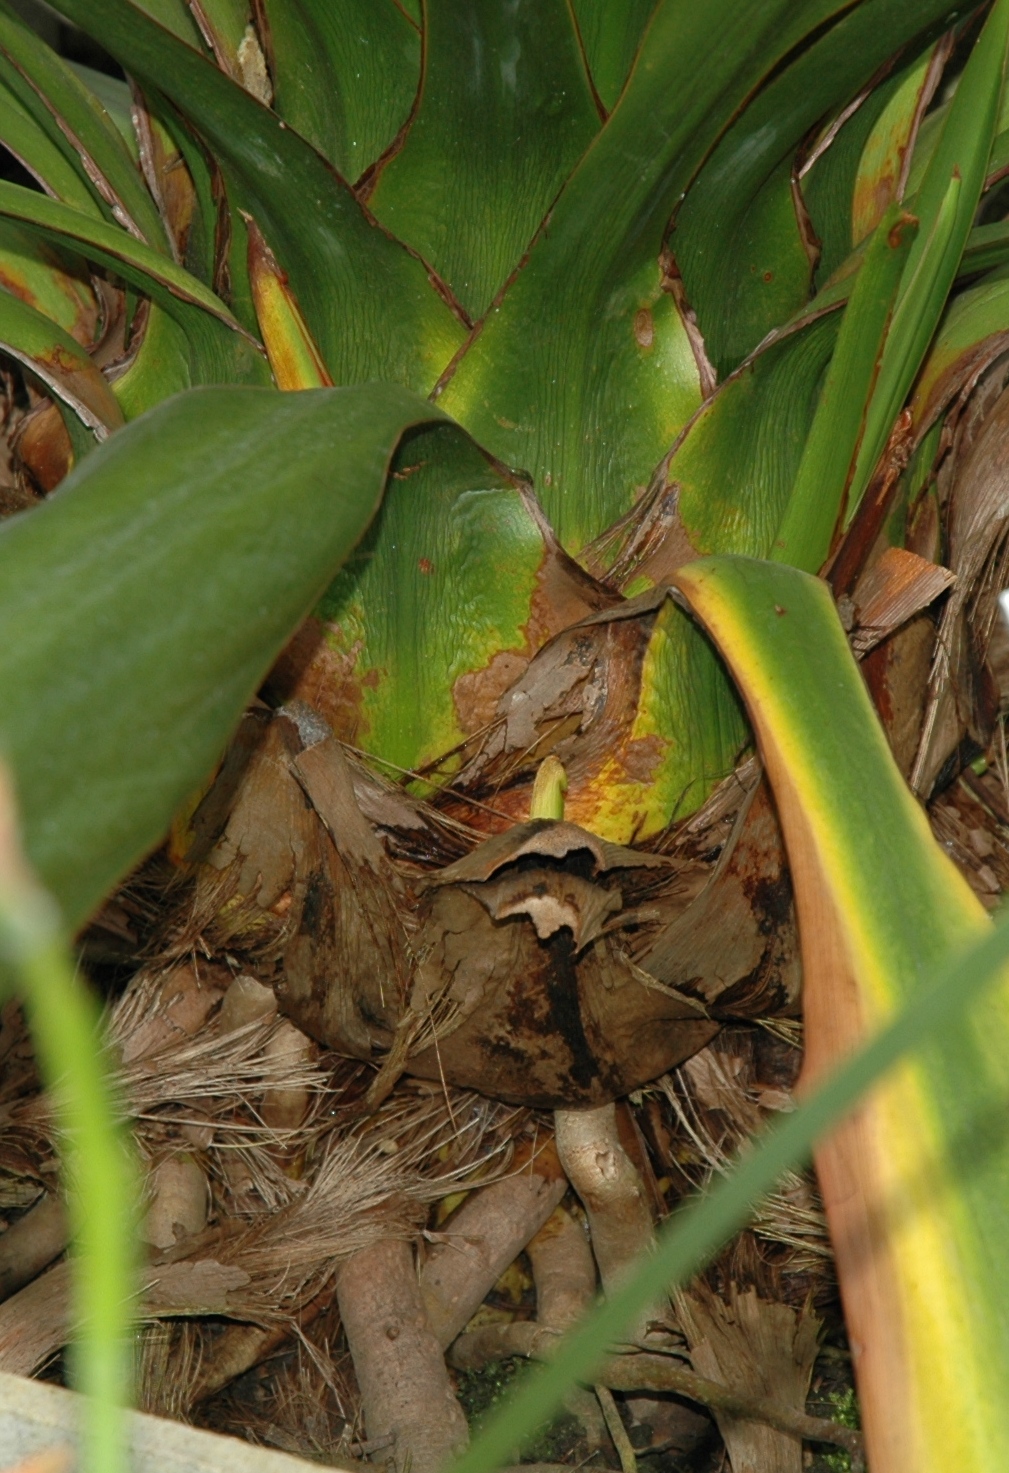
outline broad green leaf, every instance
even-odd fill
[[[113,436],[68,477],[49,501],[0,525],[0,751],[11,767],[24,821],[27,852],[73,929],[79,926],[112,885],[161,837],[178,806],[208,775],[235,722],[284,642],[319,596],[367,525],[380,498],[390,458],[405,428],[440,417],[428,404],[392,385],[293,393],[225,386],[179,395]]]
[[[896,79],[896,84],[866,140],[859,162],[851,199],[850,243],[855,246],[873,231],[889,206],[898,200],[898,188],[907,163],[914,125],[938,47],[934,46]]]
[[[649,24],[631,78],[610,118],[570,178],[526,264],[470,344],[440,400],[494,455],[531,473],[550,520],[569,549],[578,549],[627,511],[699,401],[699,378],[685,331],[667,290],[660,256],[670,214],[709,150],[756,85],[807,31],[833,14],[834,0],[807,0],[798,6],[781,0],[716,0],[703,7],[662,0]]]
[[[98,331],[100,310],[84,259],[57,250],[8,219],[0,219],[0,285],[48,317],[83,346],[91,347]]]
[[[824,563],[844,500],[864,428],[866,408],[874,386],[900,280],[917,227],[914,219],[892,204],[876,228],[847,305],[834,352],[784,516],[774,541],[771,558],[813,573]]]
[[[1009,1413],[1003,1391],[1009,1367],[1009,1264],[1003,1246],[1009,1203],[1009,1144],[1000,1124],[1009,1090],[1009,989],[1004,984],[969,1017],[953,1022],[919,1059],[897,1071],[817,1153],[817,1168],[834,1242],[849,1332],[860,1348],[857,1377],[870,1461],[874,1467],[920,1473],[1003,1469],[1009,1456]],[[726,659],[744,696],[774,792],[791,864],[803,953],[806,1080],[817,1079],[900,1012],[934,968],[987,931],[984,909],[932,836],[927,819],[895,765],[825,584],[798,571],[752,560],[717,559],[682,568],[675,581]]]
[[[520,260],[573,167],[599,129],[599,118],[590,92],[566,0],[519,0],[504,6],[497,0],[474,0],[462,10],[441,0],[429,0],[426,13],[424,64],[419,105],[402,148],[383,169],[368,205],[382,224],[417,251],[437,271],[472,320],[481,318]]]
[[[116,1121],[116,1107],[104,1068],[97,1006],[67,950],[58,908],[37,883],[21,854],[13,801],[5,774],[0,774],[0,990],[5,997],[14,990],[26,1009],[42,1079],[48,1090],[60,1134],[73,1241],[75,1317],[84,1328],[71,1353],[71,1372],[76,1386],[88,1396],[82,1408],[82,1473],[127,1473],[124,1420],[119,1411],[130,1395],[130,1306],[136,1291],[134,1225],[139,1192],[129,1148]]]
[[[353,195],[314,149],[209,62],[149,20],[126,0],[60,0],[59,11],[88,29],[133,75],[161,90],[196,127],[225,166],[230,202],[252,214],[288,276],[301,310],[335,381],[343,383],[387,378],[427,392],[462,341],[462,327],[432,287],[422,264],[370,222]],[[311,201],[311,230],[304,227],[306,202]]]
[[[780,74],[750,104],[714,150],[680,208],[671,240],[691,306],[696,311],[709,356],[721,374],[731,370],[771,331],[807,303],[810,293],[812,263],[797,222],[792,196],[791,175],[796,149],[820,118],[845,103],[899,47],[947,11],[947,0],[870,0],[853,8]]]
[[[99,441],[123,424],[123,416],[116,399],[101,373],[78,342],[49,318],[8,291],[0,291],[0,347],[38,377],[49,389],[61,407],[71,411]]]
[[[339,117],[339,132],[332,160],[347,180],[357,180],[390,147],[409,118],[419,84],[421,45],[418,14],[392,0],[342,0],[338,6],[327,0],[299,0],[304,14],[315,25],[339,88],[335,101]]]
[[[297,0],[261,0],[261,8],[268,25],[268,51],[273,61],[273,105],[278,114],[304,137],[325,157],[335,163],[339,155],[342,131],[339,104],[339,84],[320,34],[306,7]]]
[[[555,1414],[573,1385],[590,1383],[610,1347],[625,1343],[629,1327],[672,1286],[685,1284],[752,1219],[755,1207],[785,1173],[805,1163],[812,1148],[902,1061],[970,1015],[986,992],[1005,981],[1009,959],[1009,926],[1003,923],[968,950],[930,972],[897,1018],[748,1149],[729,1173],[660,1228],[657,1246],[632,1275],[563,1340],[548,1364],[526,1377],[482,1429],[466,1454],[453,1465],[449,1473],[486,1473],[514,1459],[514,1451]],[[969,1473],[979,1473],[984,1464],[968,1464]]]
[[[768,556],[793,488],[820,398],[823,376],[835,347],[841,320],[836,312],[820,312],[785,332],[733,375],[703,407],[670,459],[665,482],[678,488],[678,512],[689,544],[699,554],[721,552]]]
[[[54,54],[31,30],[0,4],[0,78],[73,165],[107,215],[153,247],[167,249],[163,224],[123,139],[97,98],[86,88],[69,65]]]
[[[491,718],[495,699],[534,652],[530,642],[543,618],[541,585],[550,560],[550,541],[524,488],[492,465],[486,456],[453,430],[438,426],[415,436],[401,452],[380,513],[357,552],[328,591],[318,610],[332,658],[332,691],[342,713],[339,735],[403,769],[416,770],[440,759]],[[479,681],[489,675],[493,694],[480,700]]]
[[[630,551],[619,549],[607,575],[631,595],[668,582],[678,566],[703,551],[767,555],[789,498],[818,405],[824,373],[834,349],[840,322],[837,312],[820,312],[785,332],[723,383],[695,416],[652,487],[643,537],[637,522],[630,530]],[[637,842],[658,833],[673,819],[693,812],[732,767],[746,739],[746,728],[730,681],[710,645],[683,612],[667,602],[661,606],[649,638],[639,690],[627,694],[634,707],[630,727],[613,735],[609,760],[586,780],[573,781],[566,809],[573,820],[619,843]],[[633,546],[644,544],[644,559],[634,559]]]
[[[853,201],[866,142],[876,132],[880,118],[887,110],[905,75],[901,72],[881,81],[835,132],[829,144],[799,176],[802,198],[821,248],[814,278],[821,287],[851,254]],[[836,118],[824,127],[828,129],[836,125]],[[818,147],[815,142],[812,151],[815,156]]]
[[[147,294],[175,320],[186,337],[192,383],[266,381],[266,367],[261,351],[236,323],[222,302],[204,285],[164,255],[130,236],[127,232],[16,185],[0,182],[0,214],[21,222],[27,228],[106,267]]]
[[[605,110],[609,113],[616,104],[635,59],[645,29],[656,6],[656,0],[573,0],[573,7],[594,88]]]
[[[79,167],[68,160],[66,152],[55,144],[46,132],[26,110],[8,88],[0,84],[0,140],[48,192],[61,201],[98,218],[104,218],[102,211],[91,190],[81,177]]]
[[[852,516],[884,447],[897,413],[914,381],[944,308],[969,234],[982,188],[1004,80],[1009,29],[1009,0],[996,0],[962,75],[912,206],[922,225],[908,258],[852,481],[847,516]]]

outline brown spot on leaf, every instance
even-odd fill
[[[636,341],[641,348],[646,350],[652,347],[654,339],[654,320],[650,309],[642,308],[634,314],[633,329]]]

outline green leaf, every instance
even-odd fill
[[[898,201],[898,189],[906,164],[916,117],[924,97],[926,86],[935,80],[931,75],[933,63],[941,60],[937,45],[931,47],[917,60],[893,80],[889,87],[880,89],[887,101],[867,138],[859,160],[850,201],[849,244],[856,245],[873,231],[890,204]]]
[[[718,784],[731,774],[749,737],[745,717],[719,657],[683,612],[667,598],[661,602],[648,635],[637,691],[633,691],[631,671],[621,669],[620,678],[628,683],[626,725],[613,732],[602,762],[587,773],[573,773],[567,811],[568,818],[613,843],[630,844],[645,842],[699,808]],[[584,749],[579,755],[579,767],[587,766]]]
[[[72,1380],[87,1397],[82,1409],[82,1468],[85,1473],[125,1473],[127,1465],[122,1407],[129,1395],[131,1305],[136,1291],[134,1225],[139,1192],[128,1145],[115,1119],[115,1104],[103,1066],[98,1009],[67,951],[60,913],[25,864],[20,851],[14,806],[5,773],[0,775],[0,981],[6,995],[12,983],[28,1014],[36,1056],[59,1129],[73,1242],[74,1314],[82,1330],[70,1353]]]
[[[671,241],[691,306],[695,309],[709,356],[721,374],[730,371],[773,329],[802,308],[809,298],[813,263],[799,229],[792,197],[791,176],[796,149],[819,119],[849,100],[883,62],[924,27],[946,13],[947,1],[870,0],[853,8],[766,87],[736,121],[705,164],[678,213]]]
[[[49,193],[63,202],[98,218],[105,218],[92,191],[81,177],[79,166],[69,161],[64,150],[58,147],[7,87],[0,85],[0,140]]]
[[[319,148],[347,180],[355,180],[385,152],[408,119],[420,79],[420,32],[393,0],[343,0],[339,5],[323,0],[268,0],[277,95],[273,106]],[[299,51],[291,42],[299,39],[288,17],[300,12],[303,19],[302,35],[316,37],[320,50],[304,78],[299,70]],[[313,96],[306,80],[318,67],[326,70],[328,97]],[[327,127],[305,127],[298,117],[325,107]],[[289,96],[298,99],[298,110],[289,112]],[[463,26],[465,12],[456,17]]]
[[[83,346],[91,346],[98,331],[100,310],[91,282],[87,264],[81,257],[59,251],[8,219],[0,218],[0,285],[48,317]]]
[[[568,549],[577,550],[630,508],[655,467],[700,400],[699,378],[690,345],[671,297],[660,258],[669,215],[707,153],[752,90],[808,29],[833,13],[832,0],[787,5],[784,0],[715,0],[702,8],[664,0],[655,12],[627,87],[608,121],[571,176],[521,272],[475,336],[444,391],[443,404],[496,456],[531,473],[549,518]]]
[[[0,291],[0,347],[43,381],[62,407],[68,408],[99,441],[123,424],[123,416],[116,399],[101,373],[78,342],[48,317],[7,291]]]
[[[679,488],[679,516],[690,545],[699,553],[729,552],[752,556],[768,556],[793,487],[820,398],[823,376],[835,347],[841,320],[836,312],[820,312],[783,333],[733,375],[703,407],[669,461],[665,482]]]
[[[599,129],[599,117],[591,96],[566,0],[520,0],[503,7],[499,0],[474,0],[461,11],[430,4],[425,28],[425,59],[419,104],[403,146],[382,171],[368,204],[380,222],[414,249],[440,274],[471,319],[481,318],[518,263],[576,162]]]
[[[960,263],[959,276],[983,272],[1005,265],[1009,260],[1009,221],[998,220],[985,225],[978,226],[971,230]]]
[[[127,0],[60,0],[58,10],[87,29],[133,74],[162,91],[194,125],[224,164],[230,204],[253,215],[288,276],[301,310],[335,380],[342,383],[387,379],[427,392],[462,341],[462,327],[432,287],[422,264],[368,220],[353,194],[309,144],[202,57],[147,19]],[[304,229],[306,201],[311,201],[312,229]]]
[[[381,511],[356,554],[328,591],[317,612],[333,659],[330,695],[339,701],[341,737],[406,770],[415,770],[439,759],[487,722],[496,697],[533,652],[529,639],[544,615],[537,616],[543,569],[549,562],[551,543],[525,487],[493,466],[482,452],[451,428],[433,427],[413,437],[401,452]],[[478,700],[478,680],[495,670],[503,671],[490,702]]]
[[[366,526],[380,498],[390,458],[405,428],[440,417],[424,402],[396,386],[376,386],[286,394],[266,389],[221,387],[178,396],[113,436],[68,477],[49,501],[0,525],[0,751],[11,766],[24,822],[27,853],[75,929],[113,884],[161,837],[177,807],[209,774],[236,720],[285,641],[319,596]]]
[[[656,0],[573,0],[573,7],[594,88],[605,110],[610,113],[618,100],[636,56],[645,29],[656,6]]]
[[[853,201],[868,142],[878,136],[895,94],[899,92],[907,73],[900,72],[881,81],[838,129],[836,116],[821,129],[820,136],[812,146],[813,162],[800,173],[800,186],[804,204],[821,247],[815,277],[818,286],[824,284],[851,254],[853,242]],[[884,209],[891,200],[886,157],[878,165],[878,180]],[[816,156],[820,138],[833,127],[837,129],[828,146]],[[871,191],[868,173],[861,193],[868,207]]]
[[[870,243],[845,311],[837,342],[784,517],[776,535],[771,558],[811,572],[817,571],[826,559],[864,429],[866,410],[876,379],[893,308],[907,256],[917,232],[917,223],[893,204],[881,220]]]
[[[962,75],[912,206],[922,225],[908,259],[851,486],[847,517],[853,514],[889,436],[895,417],[914,381],[944,309],[972,224],[983,185],[1004,80],[1009,29],[1009,0],[996,0]]]
[[[1009,1290],[1009,1267],[1003,1249],[1009,1189],[1006,1134],[998,1127],[1009,1088],[1009,989],[1002,985],[973,1017],[950,1025],[918,1061],[897,1073],[863,1105],[859,1115],[817,1152],[818,1173],[836,1251],[849,1332],[860,1346],[859,1389],[870,1460],[875,1466],[928,1470],[1002,1468],[1009,1453],[1009,1420],[1002,1391],[1009,1362],[1009,1325],[1000,1311]],[[900,1011],[934,968],[988,929],[984,909],[933,837],[927,819],[897,769],[825,584],[795,570],[750,560],[720,559],[683,569],[678,584],[732,669],[744,696],[775,796],[790,859],[803,952],[806,1080],[816,1079]]]
[[[68,64],[55,55],[34,32],[0,5],[0,78],[75,168],[107,216],[153,246],[166,251],[167,242],[162,222],[121,135],[98,100],[83,84]]]
[[[140,309],[144,318],[134,324],[140,339],[125,368],[113,381],[112,389],[126,421],[135,419],[174,394],[198,385],[202,381],[194,376],[194,361],[184,329],[156,301]],[[269,384],[269,376],[264,372],[259,382]]]
[[[305,7],[296,0],[262,0],[262,12],[268,24],[267,51],[272,61],[273,103],[275,110],[325,157],[335,164],[341,152],[342,126],[339,103],[339,83],[318,29]]]
[[[185,337],[190,363],[191,381],[195,383],[268,381],[265,360],[256,343],[243,332],[221,301],[203,284],[165,256],[116,227],[83,214],[20,186],[0,182],[0,215],[16,220],[42,237],[72,249],[121,276],[153,299],[179,326]]]
[[[193,48],[202,49],[200,31],[185,0],[136,0],[137,8]]]
[[[767,555],[794,485],[840,324],[837,311],[822,311],[795,323],[728,378],[698,412],[657,476],[641,515],[628,528],[626,546],[589,548],[628,595],[668,583],[679,565],[704,551]],[[610,761],[586,783],[572,783],[568,806],[576,821],[618,843],[636,842],[660,832],[672,819],[694,811],[732,767],[745,740],[746,727],[725,669],[694,624],[668,603],[661,608],[649,640],[640,687],[634,695],[633,720],[627,738],[612,739]]]
[[[132,120],[132,99],[129,83],[71,60],[68,64],[74,73],[105,110],[118,131],[134,161],[139,162],[139,151]]]

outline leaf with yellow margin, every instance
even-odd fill
[[[817,1150],[816,1163],[833,1239],[873,1473],[942,1473],[948,1470],[1002,1470],[1009,1464],[1009,1411],[1004,1392],[1009,1364],[1009,1263],[1004,1248],[1009,1209],[1009,1141],[1004,1126],[1009,1089],[1009,990],[1002,984],[977,1008],[890,1076]],[[792,568],[744,558],[722,556],[687,565],[674,582],[727,661],[747,706],[777,801],[795,888],[803,957],[807,1087],[898,1013],[942,961],[986,932],[987,918],[961,876],[933,839],[926,816],[908,790],[890,754],[825,583]]]

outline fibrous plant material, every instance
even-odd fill
[[[393,1437],[390,1460],[399,1472],[438,1473],[447,1461],[466,1447],[468,1427],[450,1383],[440,1343],[428,1324],[419,1289],[411,1244],[405,1240],[385,1239],[347,1258],[337,1277],[337,1297],[360,1388],[367,1436],[370,1441]]]
[[[755,1402],[772,1402],[802,1417],[819,1342],[820,1320],[811,1312],[760,1299],[752,1289],[742,1294],[732,1286],[727,1301],[717,1296],[703,1282],[676,1296],[677,1317],[687,1336],[693,1370],[710,1381],[720,1381]],[[716,1407],[715,1412],[734,1473],[757,1470],[761,1473],[801,1473],[803,1453],[801,1435],[744,1419]]]

